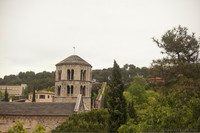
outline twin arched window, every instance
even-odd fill
[[[67,87],[67,96],[73,96],[73,88],[74,88],[72,84],[70,88],[69,84]]]
[[[69,68],[67,71],[67,80],[74,80],[74,69],[70,70]]]
[[[87,80],[86,79],[86,70],[81,70],[80,76],[80,80],[83,81]]]

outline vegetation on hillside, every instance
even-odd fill
[[[52,130],[53,133],[62,132],[107,132],[108,124],[107,126],[108,116],[108,111],[104,109],[100,109],[100,110],[95,109],[85,113],[74,114],[68,118],[65,122],[58,126],[56,129]]]

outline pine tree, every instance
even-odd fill
[[[7,89],[6,87],[5,92],[5,102],[9,102],[8,94]]]
[[[33,95],[32,102],[35,102],[35,86],[33,89]]]
[[[113,67],[111,81],[109,85],[110,89],[109,91],[108,108],[109,115],[108,126],[109,127],[108,130],[110,132],[117,132],[117,130],[120,126],[121,125],[126,123],[127,117],[126,104],[127,106],[126,101],[123,95],[124,87],[124,85],[122,79],[121,71],[118,64],[114,60],[114,65]]]

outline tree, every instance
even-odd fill
[[[32,102],[35,102],[35,86],[33,89],[33,95]]]
[[[5,102],[9,102],[8,94],[7,89],[6,87],[5,92]]]
[[[123,95],[124,87],[123,81],[122,80],[121,71],[118,64],[114,60],[114,65],[113,67],[111,80],[109,85],[110,87],[108,103],[108,110],[109,114],[108,125],[108,131],[111,132],[117,132],[117,129],[121,126],[119,125],[125,124],[127,119],[126,108],[126,101]]]
[[[45,133],[46,132],[46,128],[42,125],[37,125],[34,130],[33,133]]]
[[[155,77],[160,76],[166,81],[167,85],[168,83],[172,83],[176,81],[179,75],[183,75],[187,77],[187,78],[191,78],[195,79],[200,77],[198,76],[200,72],[199,70],[200,66],[199,61],[199,55],[200,41],[199,41],[195,38],[195,34],[193,32],[190,36],[188,33],[188,28],[179,26],[178,28],[173,28],[172,30],[168,30],[162,37],[161,41],[157,40],[158,39],[153,38],[153,41],[157,44],[159,48],[163,49],[164,50],[160,53],[168,55],[162,59],[154,60],[152,64],[152,68],[151,75]]]
[[[128,113],[130,118],[135,120],[135,123],[137,123],[137,116],[136,111],[134,107],[134,101],[132,100],[131,104],[129,101],[128,108]]]
[[[153,38],[153,41],[157,43],[158,47],[163,49],[164,50],[160,53],[167,54],[167,55],[169,59],[173,60],[174,63],[178,63],[181,62],[191,64],[189,63],[194,63],[198,61],[199,49],[199,43],[197,39],[196,40],[195,35],[193,32],[192,35],[188,35],[188,30],[186,27],[182,27],[180,26],[177,28],[173,28],[172,30],[168,30],[162,37],[161,41],[159,42],[157,39]]]
[[[14,126],[10,129],[9,128],[8,133],[27,133],[23,126],[25,124],[22,122],[17,121]]]
[[[94,109],[88,112],[80,113],[76,114],[72,114],[67,120],[58,126],[53,130],[51,131],[52,133],[65,132],[106,132],[107,127],[108,115],[109,115],[107,110],[105,109]]]

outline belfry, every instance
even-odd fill
[[[91,109],[91,88],[92,86],[91,81],[92,77],[91,70],[92,66],[87,62],[80,57],[76,55],[72,55],[57,64],[56,65],[56,69],[55,88],[55,102],[75,103],[76,103],[77,99],[77,98],[81,96],[82,99],[85,107],[89,110]]]

